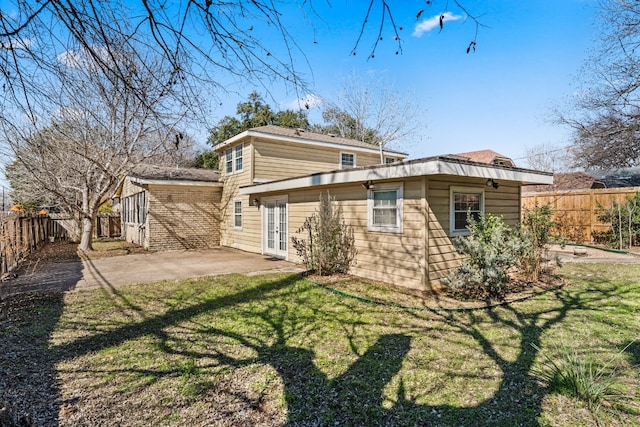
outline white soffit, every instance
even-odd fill
[[[440,158],[421,161],[416,161],[358,169],[340,170],[313,174],[304,176],[248,186],[240,188],[240,195],[254,194],[299,189],[311,187],[380,180],[397,179],[434,175],[448,175],[460,177],[469,177],[519,182],[525,184],[553,184],[553,178],[551,174],[529,170],[494,167],[484,164],[449,161]]]

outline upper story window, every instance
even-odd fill
[[[235,171],[242,171],[243,169],[243,144],[240,144],[235,147],[234,153],[235,161]]]
[[[384,160],[385,164],[389,164],[394,163],[398,160],[397,159],[393,157],[385,157]]]
[[[467,219],[469,213],[475,219],[479,219],[480,215],[484,213],[484,191],[482,188],[450,187],[450,235],[465,235],[469,234],[467,227],[468,223]]]
[[[243,144],[239,144],[233,148],[225,149],[225,170],[226,174],[232,174],[235,172],[239,172],[243,170]]]
[[[353,153],[346,153],[342,152],[344,153],[340,153],[340,168],[343,169],[348,168],[352,168],[356,166],[356,155]]]
[[[403,191],[402,184],[384,184],[368,190],[368,229],[371,231],[380,231],[387,232],[402,233]]]

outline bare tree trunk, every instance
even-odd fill
[[[92,216],[84,216],[82,220],[82,224],[81,241],[79,247],[82,252],[93,251],[92,243],[93,227],[94,222]]]
[[[92,207],[88,188],[84,188],[82,196],[82,218],[81,223],[82,227],[81,232],[81,239],[79,249],[84,252],[91,251],[93,250],[92,243],[92,239],[94,222],[94,218],[96,210]]]

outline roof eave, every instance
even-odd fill
[[[152,179],[130,176],[129,178],[131,182],[141,185],[165,185],[188,186],[217,187],[222,187],[223,183],[215,181],[187,180],[163,179]]]
[[[443,175],[460,176],[516,182],[522,185],[535,184],[553,184],[553,178],[552,174],[530,170],[501,167],[472,162],[447,161],[441,158],[436,158],[423,161],[417,161],[358,169],[340,170],[315,174],[241,187],[240,194],[256,194],[323,186],[380,180],[399,179],[430,175]]]
[[[213,147],[214,151],[219,151],[230,145],[232,145],[248,137],[261,137],[275,139],[284,142],[300,143],[309,145],[330,146],[334,148],[345,149],[362,152],[372,153],[376,154],[380,152],[378,148],[369,148],[335,142],[321,141],[315,140],[311,138],[298,138],[284,135],[280,135],[253,130],[250,129],[228,139]],[[408,153],[406,153],[390,150],[383,150],[383,155],[405,158],[408,157]]]

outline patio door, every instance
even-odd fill
[[[263,216],[263,239],[264,253],[280,257],[287,258],[288,252],[288,220],[287,203],[288,201],[286,197],[278,197],[274,198],[267,198],[263,200],[264,211]]]

